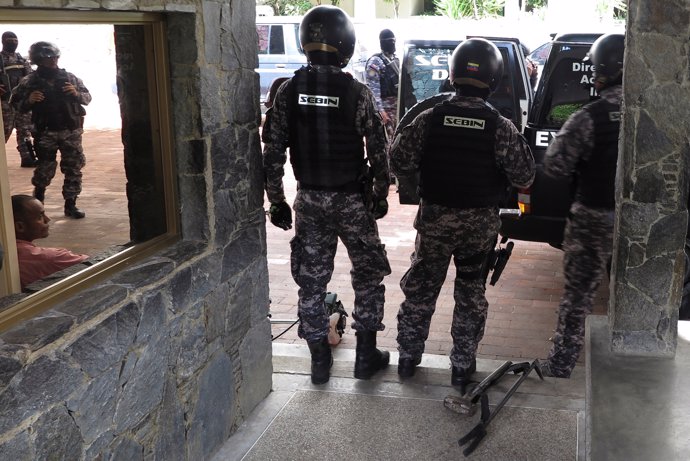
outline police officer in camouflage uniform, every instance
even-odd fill
[[[32,180],[34,187],[34,196],[42,202],[45,198],[45,191],[55,175],[57,166],[57,150],[61,152],[60,169],[64,176],[62,194],[65,201],[64,212],[66,216],[77,219],[83,218],[86,214],[76,207],[76,201],[81,191],[82,183],[82,168],[86,164],[82,146],[83,118],[86,113],[82,105],[89,105],[92,97],[80,78],[56,66],[61,53],[55,44],[42,41],[32,44],[29,50],[29,58],[38,66],[37,70],[21,81],[12,94],[12,104],[21,112],[32,112],[33,133],[38,161]]]
[[[615,203],[614,189],[618,151],[624,46],[624,36],[620,34],[608,34],[602,36],[593,43],[587,58],[594,66],[594,84],[601,97],[570,116],[547,149],[543,171],[554,177],[573,177],[576,185],[575,200],[571,206],[563,240],[565,290],[560,302],[557,328],[547,362],[542,364],[542,370],[546,376],[569,378],[583,345],[586,316],[591,313],[594,295],[604,275],[612,253]]]
[[[5,144],[9,139],[14,128],[16,132],[17,147],[21,160],[21,167],[34,167],[37,162],[31,148],[31,118],[29,114],[16,111],[9,103],[12,89],[16,87],[21,79],[32,72],[29,62],[16,52],[18,41],[16,34],[10,31],[2,33],[2,50],[0,54],[1,61],[0,66],[0,101],[2,110],[5,140]]]
[[[450,100],[422,112],[398,134],[391,146],[390,158],[392,171],[400,178],[410,179],[419,174],[420,204],[414,225],[417,235],[410,267],[400,282],[405,298],[398,312],[399,375],[404,378],[413,376],[422,356],[436,302],[452,256],[456,267],[454,296],[455,304],[451,333],[454,343],[450,356],[452,367],[452,384],[464,388],[476,367],[477,347],[483,335],[488,307],[485,295],[485,276],[482,266],[497,239],[500,226],[499,204],[505,198],[508,186],[527,187],[532,183],[535,173],[535,163],[528,144],[513,123],[500,114],[485,101],[495,89],[503,74],[503,60],[497,47],[485,39],[474,38],[462,42],[454,51],[449,63],[450,79],[457,94]]]
[[[401,72],[399,58],[395,55],[396,49],[396,39],[394,33],[389,29],[385,29],[380,32],[379,37],[381,52],[371,56],[367,62],[365,72],[367,85],[373,92],[377,108],[382,115],[388,136],[392,140],[397,123],[397,111],[398,91]],[[416,103],[416,98],[411,92],[411,84],[407,86],[408,91],[404,97],[404,105],[408,108]],[[403,78],[409,79],[408,73],[403,72]]]
[[[384,247],[379,238],[376,220],[386,215],[389,180],[385,149],[386,137],[382,121],[376,110],[371,91],[342,70],[354,52],[355,34],[353,25],[344,10],[331,6],[317,6],[307,12],[300,25],[300,42],[307,55],[308,65],[298,70],[292,78],[280,86],[268,112],[262,136],[267,197],[271,204],[269,213],[272,224],[287,230],[292,224],[291,209],[285,200],[282,179],[287,147],[298,187],[295,203],[295,235],[291,242],[291,267],[293,278],[299,287],[298,296],[299,336],[307,341],[311,354],[311,378],[314,385],[329,381],[332,356],[328,341],[329,319],[324,301],[333,270],[338,238],[343,242],[352,263],[351,277],[355,295],[352,328],[356,330],[357,343],[354,376],[364,380],[388,365],[390,353],[376,349],[376,332],[383,330],[384,292],[383,278],[391,272]],[[367,156],[372,174],[368,175]],[[366,158],[363,138],[366,138]]]

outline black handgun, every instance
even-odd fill
[[[512,250],[514,246],[514,242],[508,242],[504,248],[500,248],[496,250],[496,257],[494,266],[490,281],[490,285],[494,286],[499,279],[512,253]]]

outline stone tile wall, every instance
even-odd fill
[[[612,337],[612,351],[622,354],[673,356],[676,350],[678,313],[684,270],[683,248],[688,220],[687,203],[690,148],[688,137],[690,130],[687,103],[690,99],[690,63],[688,39],[690,35],[690,2],[679,0],[656,2],[630,0],[629,5],[624,76],[624,113],[621,133],[617,196],[618,203],[611,303],[609,318]]]
[[[181,242],[31,320],[0,334],[0,460],[25,460],[46,459],[198,460],[207,459],[270,391],[272,374],[264,213],[258,125],[259,118],[257,65],[253,2],[241,0],[219,1],[98,1],[0,0],[0,8],[37,8],[150,11],[167,13],[175,148],[182,232]]]

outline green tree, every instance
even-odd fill
[[[276,15],[283,16],[303,15],[313,6],[309,0],[265,0],[264,4],[272,7]]]
[[[505,0],[434,0],[434,4],[436,9],[437,14],[448,17],[452,19],[457,19],[470,17],[477,19],[493,16],[502,15],[504,10]]]
[[[392,3],[394,6],[394,13],[396,20],[399,16],[399,8],[400,4],[399,0],[384,0],[385,3]]]
[[[609,19],[614,18],[621,19],[625,19],[627,15],[627,4],[626,0],[598,0],[596,4],[596,9],[601,19]]]

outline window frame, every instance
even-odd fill
[[[174,149],[170,79],[165,15],[156,13],[19,9],[2,9],[3,23],[34,24],[102,24],[144,26],[144,44],[148,57],[147,70],[154,159],[159,167],[156,172],[160,176],[152,179],[163,191],[166,232],[143,243],[137,243],[110,257],[61,280],[42,290],[28,295],[0,312],[0,333],[47,310],[86,289],[107,280],[123,269],[131,266],[170,246],[180,239],[180,228],[177,192],[177,181]],[[7,169],[0,173],[0,238],[5,248],[5,260],[16,269],[16,248],[13,241],[7,246],[8,237],[14,237],[12,213]],[[0,274],[1,283],[13,288],[14,293],[18,287],[18,271],[9,270],[5,263]],[[18,296],[17,292],[6,296]]]

